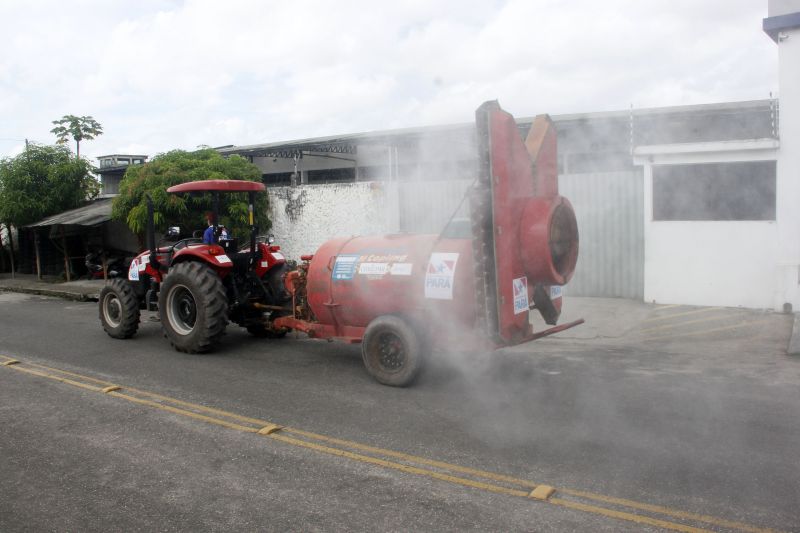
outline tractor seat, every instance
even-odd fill
[[[237,254],[238,250],[238,239],[234,238],[233,239],[219,240],[218,243],[225,251],[226,255],[232,257]]]

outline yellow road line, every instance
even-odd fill
[[[527,487],[534,488],[540,485],[530,481],[508,476],[423,458],[399,452],[369,446],[351,441],[334,438],[289,427],[285,427],[282,432],[295,433],[306,437],[366,451],[391,456],[408,461],[472,475],[492,480],[505,482]],[[649,504],[587,492],[558,488],[557,492],[587,499],[595,500],[652,512],[673,517],[703,522],[724,527],[728,527],[756,533],[765,533],[772,530],[756,527],[710,516],[687,512]]]
[[[127,400],[136,403],[152,407],[158,409],[181,415],[244,432],[256,433],[260,428],[254,428],[203,415],[189,411],[147,400],[138,398],[125,394],[114,391],[108,393],[108,395]]]
[[[126,391],[166,401],[187,407],[212,413],[217,414],[242,421],[257,424],[263,427],[273,423],[268,421],[243,416],[233,413],[189,402],[147,391],[140,390],[132,387],[123,387]],[[41,368],[88,380],[97,383],[104,385],[114,385],[113,383],[106,381],[47,366],[34,363],[26,363]]]
[[[530,492],[490,484],[419,468],[359,454],[306,441],[286,436],[279,433],[273,433],[267,437],[290,444],[315,450],[321,452],[363,462],[414,474],[421,475],[470,487],[512,496],[527,497]]]
[[[725,320],[730,318],[730,316],[714,316],[714,317],[678,322],[679,323],[670,324],[643,329],[638,331],[641,333],[677,328],[688,325],[707,322],[714,321]]]
[[[674,335],[669,335],[653,337],[643,337],[643,340],[651,341],[653,340],[674,339],[695,336],[741,328],[743,327],[760,325],[769,322],[769,320],[754,321],[756,322],[748,321],[741,322],[730,326],[709,329],[695,332],[681,333]]]
[[[59,369],[36,363],[30,362],[26,362],[27,365],[36,367],[41,369],[53,371],[66,375],[68,375],[79,378],[96,383],[102,385],[108,386],[113,385],[113,383],[105,380],[102,380],[88,376],[71,372],[65,370]]]
[[[297,434],[313,439],[374,453],[393,457],[411,462],[417,463],[458,472],[475,476],[509,483],[531,488],[536,488],[539,484],[529,481],[481,470],[461,466],[424,458],[391,450],[374,447],[346,440],[339,439],[305,431],[290,427],[285,427],[282,432]]]
[[[100,392],[99,388],[68,379],[50,375],[20,366],[19,364],[6,367],[17,371],[46,378],[51,379],[67,384],[95,392]]]
[[[513,496],[528,497],[530,492],[482,482],[368,456],[287,436],[280,433],[291,433],[308,438],[442,469],[535,489],[539,485],[530,481],[476,469],[456,465],[331,437],[289,427],[267,434],[259,432],[273,423],[141,390],[125,387],[124,390],[195,409],[258,425],[258,427],[250,427],[149,400],[139,398],[113,390],[106,394],[125,400],[243,432],[256,433],[290,444],[334,455],[483,490]],[[560,493],[679,518],[758,533],[772,531],[737,522],[598,494],[567,489],[557,489]],[[635,514],[613,510],[550,497],[549,502],[562,506],[615,518],[663,527],[679,531],[704,531],[696,528]],[[26,364],[100,384],[108,387],[96,387],[58,376],[22,367],[18,364],[8,367],[33,375],[50,379],[96,392],[103,392],[110,386],[110,382],[71,372],[33,363]]]
[[[679,531],[687,533],[699,533],[710,532],[708,530],[639,515],[604,508],[556,498],[550,498],[549,503],[560,506],[624,520],[631,521],[640,524],[645,524],[664,528],[675,531]]]
[[[704,313],[722,309],[721,307],[709,307],[685,312],[677,313],[655,317],[643,320],[643,323],[649,322],[660,321],[678,317]]]
[[[761,528],[738,522],[705,515],[677,510],[655,505],[643,503],[625,499],[568,489],[559,489],[560,493],[604,502],[674,517],[679,518],[702,522],[722,527],[731,528],[753,533],[771,533],[775,530],[765,528]]]
[[[272,422],[244,416],[218,409],[180,400],[155,393],[144,391],[135,388],[125,387],[126,390],[133,393],[144,395],[173,403],[187,407],[196,409],[241,421],[259,425],[259,428],[275,423]]]

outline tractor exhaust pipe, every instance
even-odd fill
[[[154,208],[152,199],[149,194],[145,194],[147,209],[146,245],[150,253],[149,259],[154,268],[160,269],[160,264],[157,257],[155,239],[154,216]]]
[[[254,215],[255,193],[253,190],[248,193],[248,220],[250,228],[250,240],[249,244],[250,250],[250,258],[249,262],[251,269],[259,259],[256,247],[256,238],[258,230],[257,226],[255,224]]]

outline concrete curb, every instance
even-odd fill
[[[99,294],[88,294],[71,292],[67,291],[49,289],[20,287],[0,287],[0,291],[31,294],[38,295],[56,297],[76,301],[84,302],[91,301],[98,301],[99,297]]]
[[[796,313],[794,316],[794,320],[793,324],[792,333],[787,351],[787,355],[800,355],[800,313]]]

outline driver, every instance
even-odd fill
[[[203,244],[217,244],[217,237],[214,232],[214,227],[213,222],[214,218],[213,213],[207,213],[206,217],[208,224],[208,228],[204,231],[203,238]]]

